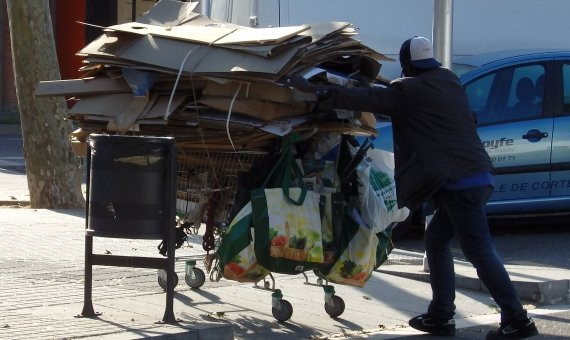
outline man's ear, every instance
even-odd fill
[[[405,62],[401,62],[401,64],[402,72],[403,76],[409,76],[410,67],[409,62],[403,61]]]

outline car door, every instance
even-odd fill
[[[550,196],[550,168],[553,119],[545,108],[544,91],[545,77],[551,77],[546,61],[528,64],[508,66],[490,71],[465,84],[471,107],[477,117],[479,136],[496,169],[495,189],[490,201],[503,201],[540,198]]]
[[[561,74],[561,81],[556,82],[559,86],[556,87],[555,111],[553,133],[551,196],[555,198],[570,200],[570,58],[558,62],[555,69]],[[568,203],[561,205],[568,207]],[[557,199],[552,204],[556,204]]]

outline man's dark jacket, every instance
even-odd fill
[[[395,179],[399,206],[417,207],[427,200],[448,181],[492,170],[492,164],[477,134],[475,121],[470,109],[466,94],[457,76],[447,69],[437,68],[422,73],[416,77],[403,78],[395,80],[387,88],[334,88],[327,101],[337,108],[370,112],[390,116],[392,123],[395,153]]]

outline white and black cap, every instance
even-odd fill
[[[435,68],[443,65],[433,57],[433,47],[431,41],[424,37],[415,37],[404,41],[400,50],[400,61],[402,64],[407,62],[416,68],[427,69]]]

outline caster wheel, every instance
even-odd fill
[[[280,322],[284,322],[288,320],[289,320],[292,315],[293,311],[293,308],[291,304],[286,300],[281,299],[279,302],[279,306],[277,308],[273,307],[272,309],[272,313],[275,319]]]
[[[159,275],[158,278],[158,282],[159,286],[165,290],[167,289],[167,281],[165,280]],[[179,279],[177,274],[175,272],[174,275],[174,286],[175,288],[178,284]]]
[[[332,303],[330,304],[325,303],[324,307],[326,312],[328,313],[331,318],[335,318],[339,316],[344,312],[345,308],[345,304],[343,300],[343,299],[338,296],[334,295],[332,298]]]
[[[205,274],[201,269],[193,267],[193,276],[195,277],[191,278],[189,275],[185,275],[185,280],[188,286],[194,289],[197,289],[201,287],[205,282]]]

